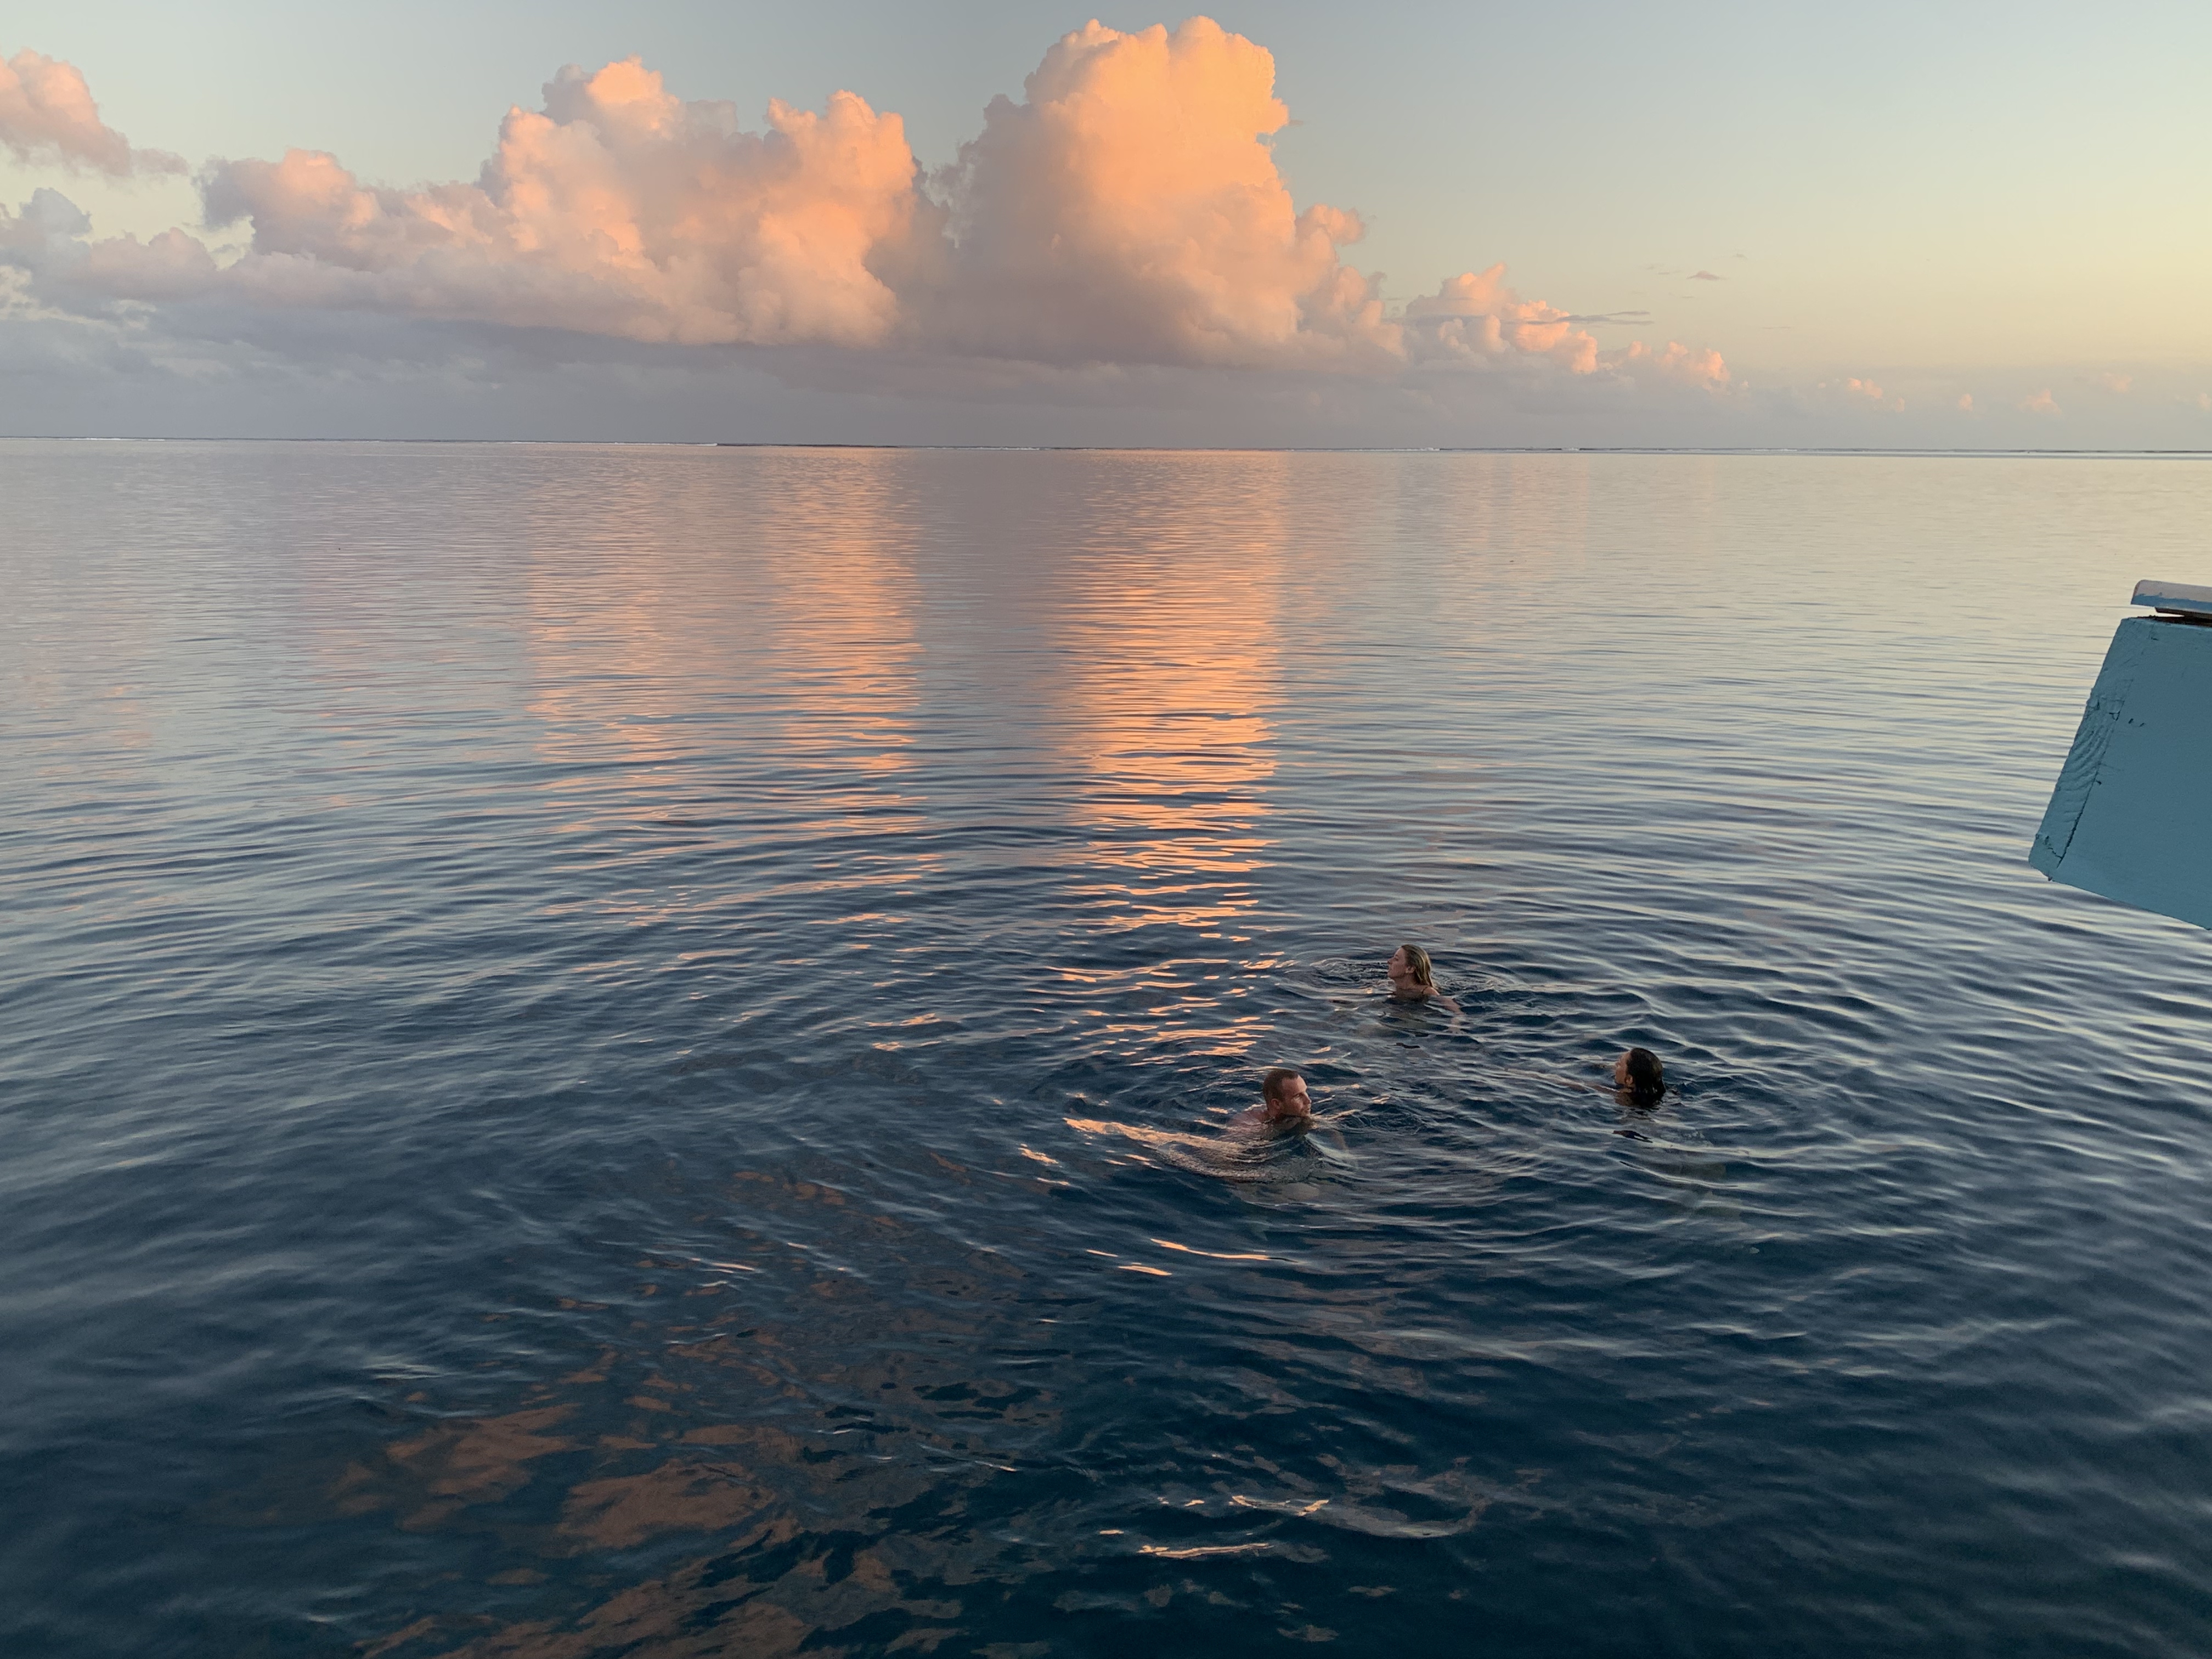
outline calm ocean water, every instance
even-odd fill
[[[1138,1653],[2184,1655],[2212,1648],[2212,943],[2203,933],[2043,883],[2025,853],[2132,580],[2206,580],[2212,462],[2159,459],[811,452],[572,447],[0,443],[0,1647],[11,1656],[1123,1656]],[[1222,1169],[1196,1147],[1279,1061],[1303,1066],[1343,1146],[1285,1143]],[[1381,963],[1401,939],[1432,949],[1459,1018],[1387,1004]],[[1656,1048],[1679,1086],[1649,1113],[1589,1086],[1624,1042]]]

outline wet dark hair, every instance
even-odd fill
[[[1632,1047],[1626,1053],[1626,1070],[1631,1091],[1639,1099],[1656,1099],[1663,1095],[1666,1087],[1661,1060],[1651,1050],[1640,1047]]]
[[[1268,1070],[1261,1079],[1263,1099],[1272,1101],[1279,1098],[1289,1081],[1301,1079],[1302,1074],[1293,1068],[1278,1067]]]

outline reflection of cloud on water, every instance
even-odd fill
[[[683,716],[715,669],[718,641],[735,575],[709,554],[717,544],[717,481],[710,475],[672,471],[665,466],[628,468],[598,456],[590,467],[545,478],[533,500],[526,588],[530,713],[539,723],[538,746],[544,757],[573,771],[615,766],[624,769],[613,779],[595,779],[596,793],[632,802],[651,791],[652,768],[694,759]]]
[[[1274,1540],[1261,1540],[1224,1545],[1175,1547],[1150,1544],[1139,1545],[1138,1552],[1140,1555],[1177,1560],[1198,1559],[1280,1551]],[[1309,1559],[1319,1559],[1317,1551],[1303,1553]]]
[[[1072,566],[1073,584],[1053,626],[1060,674],[1048,686],[1060,747],[1078,763],[1074,818],[1091,836],[1083,857],[1103,878],[1091,893],[1114,928],[1169,922],[1215,933],[1255,905],[1249,881],[1270,842],[1259,830],[1276,763],[1268,710],[1279,697],[1285,465],[1281,455],[1143,457],[1144,492],[1116,496],[1122,482],[1110,475],[1099,484],[1105,510],[1091,516],[1091,541]],[[1180,490],[1181,474],[1202,474]],[[1106,469],[1131,464],[1101,457]]]
[[[386,1446],[384,1455],[417,1486],[422,1503],[405,1516],[401,1524],[417,1530],[434,1526],[469,1504],[495,1502],[511,1495],[531,1480],[530,1464],[536,1460],[575,1449],[574,1440],[546,1432],[574,1412],[572,1404],[557,1404],[433,1428]],[[339,1513],[357,1513],[379,1506],[383,1499],[376,1479],[367,1467],[355,1464],[331,1489]]]
[[[356,1518],[388,1513],[404,1531],[471,1534],[482,1541],[483,1578],[421,1598],[449,1607],[362,1645],[382,1659],[584,1659],[602,1655],[787,1654],[850,1642],[869,1650],[927,1650],[955,1632],[970,1584],[988,1583],[990,1598],[1053,1565],[967,1511],[999,1512],[980,1490],[1012,1476],[1062,1424],[1051,1387],[979,1360],[1035,1318],[1024,1274],[1006,1259],[881,1213],[829,1186],[744,1172],[720,1195],[749,1224],[722,1228],[724,1249],[657,1253],[637,1264],[659,1322],[633,1322],[629,1310],[571,1298],[572,1316],[617,1337],[592,1363],[526,1389],[518,1408],[434,1424],[353,1461],[327,1489],[332,1507]],[[865,1274],[842,1259],[865,1249]]]
[[[914,544],[921,528],[895,497],[904,461],[894,452],[858,451],[830,454],[763,458],[764,476],[750,532],[767,599],[765,613],[747,619],[748,629],[760,629],[780,675],[775,689],[787,712],[780,733],[791,763],[810,773],[895,773],[910,767],[916,687],[918,582]]]
[[[1219,1261],[1259,1261],[1274,1259],[1264,1253],[1208,1251],[1164,1238],[1152,1237],[1148,1242],[1158,1247],[1179,1253]]]
[[[1248,1582],[1243,1563],[1301,1563],[1332,1583],[1363,1559],[1348,1534],[1419,1543],[1462,1534],[1514,1491],[1464,1467],[1401,1466],[1337,1443],[1235,1443],[1194,1465],[1173,1454],[1187,1425],[1121,1417],[1117,1378],[1099,1376],[1100,1310],[1190,1308],[1232,1286],[1262,1323],[1226,1368],[1207,1367],[1183,1402],[1194,1420],[1274,1420],[1339,1398],[1424,1400],[1423,1378],[1370,1353],[1404,1315],[1277,1250],[1204,1234],[1123,1241],[1146,1261],[1085,1256],[1076,1268],[975,1248],[900,1203],[915,1189],[901,1178],[872,1188],[845,1170],[816,1182],[749,1170],[688,1194],[667,1247],[623,1246],[622,1266],[532,1310],[551,1340],[533,1364],[525,1336],[503,1362],[553,1379],[354,1453],[316,1512],[265,1516],[266,1524],[386,1522],[423,1569],[385,1627],[353,1632],[374,1659],[680,1659],[708,1655],[993,1650],[986,1642],[1065,1639],[1071,1610],[1143,1615],[1238,1604],[1275,1626],[1313,1589]],[[1319,1347],[1265,1335],[1285,1317]],[[307,1484],[294,1469],[280,1483],[290,1504]],[[1171,1131],[1113,1139],[1147,1150]],[[431,1414],[438,1407],[416,1394],[402,1409]],[[946,1179],[989,1172],[945,1162]]]
[[[658,456],[651,467],[594,466],[589,500],[572,501],[555,484],[541,501],[529,591],[531,701],[539,751],[588,854],[605,864],[709,847],[764,861],[789,848],[894,837],[911,827],[920,799],[895,781],[910,768],[916,699],[915,527],[893,501],[900,457],[855,451],[824,456],[701,454],[690,474]],[[901,878],[861,857],[808,872],[802,883],[813,892]],[[750,737],[744,755],[708,746],[700,734],[725,731],[739,708]],[[647,921],[666,914],[667,896],[632,893],[623,903]]]
[[[550,757],[578,763],[706,764],[720,758],[693,749],[690,715],[744,702],[782,716],[763,723],[769,743],[800,770],[895,770],[904,766],[914,707],[915,578],[911,562],[913,527],[890,501],[894,455],[860,451],[830,457],[753,459],[741,489],[712,470],[697,475],[696,493],[671,489],[667,468],[593,468],[589,502],[546,498],[531,577],[532,713],[542,721],[541,745]],[[749,509],[740,523],[728,514],[733,493]]]

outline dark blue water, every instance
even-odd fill
[[[2041,882],[2024,854],[2105,643],[2136,576],[2202,580],[2212,463],[2153,460],[823,453],[578,448],[0,444],[0,1647],[10,1655],[596,1656],[1247,1653],[2160,1655],[2212,1647],[2212,948],[2202,933]],[[1303,1066],[1334,1134],[1214,1158],[1203,1145],[1276,1062]],[[1385,1002],[1382,960],[1403,939],[1431,949],[1459,1017]],[[1658,1049],[1677,1086],[1650,1112],[1591,1086],[1625,1042]]]

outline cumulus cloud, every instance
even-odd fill
[[[742,131],[727,104],[682,101],[665,91],[659,76],[633,58],[587,75],[571,67],[547,85],[543,112],[509,111],[479,181],[404,191],[363,185],[329,155],[294,149],[278,161],[217,161],[203,176],[210,223],[251,222],[250,252],[210,280],[264,303],[384,310],[686,343],[880,343],[893,329],[898,301],[868,263],[878,249],[908,234],[915,216],[915,166],[900,118],[841,92],[821,115],[772,102],[765,134]]]
[[[1536,358],[1576,376],[1608,374],[1642,382],[1670,382],[1716,392],[1729,390],[1734,383],[1717,351],[1694,351],[1675,341],[1656,349],[1638,341],[1618,351],[1601,351],[1597,340],[1579,325],[1623,320],[1613,316],[1576,316],[1540,301],[1523,301],[1505,282],[1504,264],[1448,278],[1435,295],[1413,299],[1404,309],[1405,354],[1416,364],[1491,368],[1519,358]]]
[[[1415,299],[1406,307],[1405,318],[1424,356],[1455,361],[1484,361],[1512,351],[1549,358],[1573,374],[1589,374],[1598,368],[1599,354],[1595,337],[1574,325],[1567,314],[1542,301],[1524,301],[1504,283],[1504,266],[1499,263],[1480,273],[1468,272],[1445,280],[1436,295]]]
[[[84,76],[75,66],[25,48],[10,58],[0,58],[0,143],[19,162],[54,163],[73,169],[89,169],[123,178],[137,173],[183,173],[186,167],[181,158],[158,151],[133,149],[124,135],[102,123]]]
[[[1971,393],[1961,393],[1956,403],[1956,407],[1960,412],[1971,415],[1976,412],[1974,398]]]
[[[1171,31],[1159,25],[1129,34],[1093,22],[1057,41],[1024,83],[1024,101],[994,99],[981,132],[937,182],[951,208],[952,283],[936,299],[947,336],[966,349],[1044,361],[1072,359],[1268,366],[1371,362],[1401,356],[1400,330],[1386,319],[1376,283],[1345,264],[1340,251],[1364,234],[1358,215],[1321,204],[1297,213],[1266,141],[1290,118],[1273,91],[1274,62],[1267,50],[1200,16]]]
[[[2095,376],[2095,384],[2113,395],[2125,395],[2130,391],[2134,378],[2127,374],[2108,371]]]
[[[209,163],[198,176],[209,227],[246,226],[246,249],[230,258],[185,231],[94,240],[76,210],[48,191],[0,221],[0,259],[26,272],[41,301],[70,311],[221,303],[264,313],[331,311],[519,327],[657,344],[828,348],[904,358],[952,356],[1084,371],[1100,366],[1291,370],[1376,376],[1487,370],[1726,392],[1735,386],[1720,356],[1673,342],[1604,351],[1587,328],[1622,319],[1572,314],[1512,290],[1501,264],[1452,276],[1394,315],[1376,277],[1346,260],[1364,229],[1356,213],[1322,204],[1297,210],[1267,142],[1288,123],[1267,51],[1204,17],[1126,33],[1093,22],[1056,42],[1015,99],[996,98],[953,165],[924,177],[897,116],[842,91],[818,113],[771,102],[763,131],[747,131],[728,103],[679,100],[638,59],[559,72],[538,110],[510,109],[477,179],[402,191],[365,181],[320,151]],[[0,113],[0,137],[112,170],[143,162],[103,125],[76,70],[31,55],[44,126]]]
[[[2021,398],[2020,407],[2025,411],[2040,416],[2058,416],[2063,413],[2050,388],[2045,387]]]
[[[15,254],[20,261],[34,264],[45,258],[51,249],[67,246],[71,239],[82,237],[91,228],[91,219],[59,191],[40,186],[15,213],[0,206],[0,251]]]
[[[1663,349],[1655,350],[1638,341],[1619,351],[1600,355],[1604,367],[1632,379],[1667,380],[1711,392],[1729,391],[1734,383],[1721,356],[1716,349],[1693,350],[1671,340]]]
[[[1839,399],[1847,404],[1864,404],[1893,412],[1902,412],[1906,405],[1904,397],[1888,397],[1881,385],[1869,378],[1847,377],[1837,382],[1818,382],[1814,389]]]

